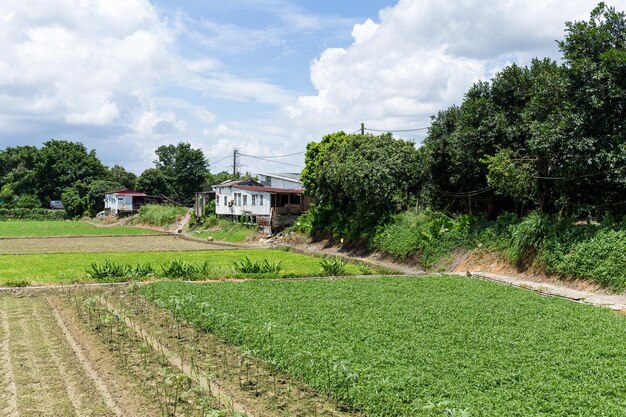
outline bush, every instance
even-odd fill
[[[237,261],[233,263],[233,268],[235,272],[244,273],[274,273],[278,274],[282,269],[282,261],[276,262],[271,262],[266,259],[260,261],[252,260],[247,257],[241,261]]]
[[[100,281],[123,281],[133,279],[137,279],[154,276],[154,267],[150,264],[139,264],[131,265],[123,263],[118,263],[105,259],[102,264],[92,263],[89,269],[85,270],[89,277],[92,279]]]
[[[55,210],[39,208],[33,208],[29,209],[25,208],[14,208],[12,209],[0,209],[0,220],[34,220],[38,221],[51,220],[62,220],[66,219],[66,212],[63,210]]]
[[[176,259],[169,262],[163,263],[160,267],[160,276],[171,278],[192,279],[200,278],[207,275],[210,271],[210,265],[205,261],[200,264],[196,264]]]
[[[626,230],[601,230],[592,238],[576,244],[568,254],[564,256],[554,269],[567,276],[579,278],[590,278],[601,286],[620,292],[626,290]]]
[[[320,260],[320,265],[322,268],[322,270],[325,275],[336,276],[344,275],[346,271],[346,262],[338,256],[333,257],[325,257]]]
[[[138,216],[140,221],[145,224],[164,226],[169,225],[174,223],[187,213],[187,208],[178,206],[156,205],[152,205],[145,205],[140,208]]]

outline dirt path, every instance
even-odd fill
[[[560,297],[573,301],[608,308],[619,311],[626,310],[626,295],[613,294],[609,294],[597,291],[592,291],[572,288],[565,285],[553,283],[532,281],[520,277],[479,271],[468,271],[473,278],[484,279],[491,281],[510,285],[537,292],[543,295]],[[467,273],[453,272],[448,274],[459,275],[467,275]]]

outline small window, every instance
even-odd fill
[[[263,199],[264,201],[263,195],[259,195],[259,205],[262,206],[263,206]]]
[[[216,200],[216,205],[219,206],[219,202],[220,198],[219,200],[219,195],[216,195],[216,199],[215,202]]]
[[[247,197],[248,197],[247,195],[243,195],[243,205],[246,206],[247,206]]]
[[[227,206],[227,196],[223,196],[223,202],[224,206]]]
[[[254,206],[256,205],[256,197],[257,197],[256,195],[252,195],[251,201],[251,205]]]
[[[118,197],[118,201],[119,203],[123,203],[124,199],[123,197]]]

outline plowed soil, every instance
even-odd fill
[[[79,416],[148,416],[159,415],[158,406],[144,394],[140,387],[117,369],[111,353],[96,339],[79,329],[78,324],[67,309],[44,295],[21,297],[5,294],[0,297],[0,416]]]

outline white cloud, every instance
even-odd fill
[[[380,11],[378,23],[368,19],[352,28],[353,43],[346,48],[327,48],[311,65],[311,82],[318,93],[300,97],[292,104],[284,107],[283,113],[294,127],[297,137],[303,138],[301,148],[306,140],[318,138],[323,134],[337,130],[355,130],[363,120],[367,126],[386,129],[428,126],[430,116],[455,103],[459,104],[470,85],[480,79],[487,79],[504,66],[512,62],[528,64],[533,56],[559,56],[554,40],[563,38],[564,21],[585,19],[595,5],[595,1],[565,0],[542,2],[530,2],[522,0],[499,1],[461,0],[442,2],[416,0],[400,0],[398,4]]]

